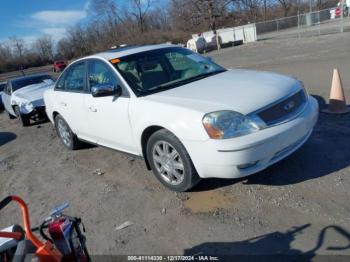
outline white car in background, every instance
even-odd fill
[[[0,82],[0,110],[4,109],[3,108],[2,96],[5,86],[6,88],[7,83],[5,82]]]
[[[54,84],[53,78],[49,75],[43,74],[38,75],[26,76],[9,80],[3,92],[2,99],[4,107],[8,114],[10,118],[19,118],[23,126],[28,126],[31,119],[36,120],[45,117],[45,106],[43,98],[43,93]]]
[[[192,51],[194,52],[201,53],[205,53],[207,50],[207,43],[204,37],[202,36],[198,36],[195,38],[193,38],[187,41],[186,47]]]
[[[294,78],[273,73],[244,70],[227,70],[204,57],[184,48],[166,45],[128,47],[102,53],[77,60],[67,67],[56,83],[54,88],[44,93],[47,115],[55,126],[58,134],[64,145],[70,149],[76,149],[79,145],[79,140],[115,149],[143,157],[158,179],[171,190],[180,191],[190,190],[202,178],[216,177],[221,178],[239,178],[259,171],[286,157],[303,145],[310,136],[318,116],[318,105],[315,99],[307,94],[301,82]]]

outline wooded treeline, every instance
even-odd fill
[[[23,39],[16,37],[11,37],[8,41],[0,42],[0,72],[17,70],[21,67],[27,67],[43,65],[50,63],[57,59],[63,59],[67,60],[105,50],[121,44],[141,44],[162,43],[170,41],[174,43],[186,43],[193,33],[198,33],[219,28],[270,20],[282,17],[290,16],[309,11],[311,1],[313,11],[335,6],[338,0],[129,0],[127,2],[119,0],[90,0],[87,9],[87,19],[67,29],[66,36],[56,43],[50,35],[44,35],[40,37],[30,45],[26,44]]]

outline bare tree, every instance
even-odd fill
[[[217,28],[217,21],[220,17],[224,16],[227,9],[226,9],[228,5],[234,2],[234,0],[191,0],[192,5],[194,6],[198,13],[200,15],[206,20],[208,20],[209,28],[209,29],[214,30]]]
[[[70,40],[66,38],[62,38],[64,39],[59,40],[57,44],[57,50],[56,57],[59,59],[63,59],[63,58],[67,59],[71,59],[73,58],[75,54],[74,53],[74,49],[73,51],[72,46]]]
[[[287,17],[289,12],[291,9],[293,5],[296,0],[278,0],[278,1],[282,7],[283,8],[284,16],[285,17]]]
[[[336,6],[336,4],[340,1],[338,0],[316,0],[316,6],[318,10],[322,9]],[[344,1],[345,3],[345,0]]]
[[[8,43],[0,43],[0,60],[5,60],[7,61],[11,59],[12,58],[12,54],[11,49]]]
[[[11,62],[12,58],[12,54],[10,46],[9,47],[8,43],[1,43],[0,41],[0,72],[6,72],[8,69],[8,64]]]
[[[264,17],[264,21],[266,21],[267,11],[267,0],[263,0],[263,7]]]
[[[15,56],[19,57],[21,60],[23,57],[23,56],[25,48],[25,44],[23,39],[15,37],[11,37],[9,38],[13,46],[15,52]]]
[[[14,52],[13,53],[15,58],[16,59],[12,62],[17,65],[18,69],[22,71],[22,75],[23,73],[24,75],[23,70],[25,62],[24,59],[25,43],[23,39],[15,37],[10,37],[10,41],[11,41]]]
[[[131,13],[136,19],[139,26],[139,29],[142,34],[146,29],[145,22],[146,24],[146,17],[149,10],[151,6],[152,0],[132,0],[132,5],[134,10],[131,11]]]
[[[245,22],[255,22],[259,19],[260,11],[263,8],[260,0],[241,0],[236,2],[236,6],[240,6],[239,7],[240,12],[244,14],[245,18]],[[264,17],[266,17],[266,13],[264,13]]]
[[[34,48],[37,50],[43,62],[45,63],[50,61],[51,63],[53,60],[54,54],[54,42],[51,36],[49,35],[43,35],[43,36],[37,39],[34,44]]]
[[[175,25],[180,27],[184,30],[193,30],[194,28],[197,30],[209,30],[207,29],[215,30],[221,25],[229,15],[229,6],[234,4],[237,0],[172,0],[170,8],[170,12]]]
[[[119,38],[119,34],[118,30],[119,24],[124,24],[124,18],[121,14],[125,14],[125,10],[121,11],[119,7],[114,0],[91,0],[89,6],[88,11],[92,18],[92,20],[88,29],[90,31],[90,35],[94,31],[97,36],[100,33],[96,31],[104,31],[106,35],[102,36],[102,37],[111,44],[115,44]],[[95,26],[97,30],[93,30]]]

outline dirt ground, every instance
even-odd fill
[[[103,148],[89,147],[76,151],[67,151],[60,142],[51,124],[45,123],[24,128],[20,127],[16,120],[9,120],[4,112],[0,117],[0,197],[10,194],[17,194],[24,198],[29,205],[33,226],[45,218],[53,207],[66,201],[71,205],[67,213],[82,217],[87,230],[87,245],[92,254],[209,254],[288,254],[292,255],[305,254],[311,259],[316,255],[349,255],[342,260],[350,259],[350,203],[350,115],[337,116],[322,114],[310,140],[294,154],[264,171],[240,180],[228,180],[212,179],[204,180],[190,193],[174,193],[162,187],[151,172],[147,171],[142,160]],[[219,63],[230,68],[246,68],[273,71],[296,76],[303,80],[309,93],[317,97],[322,108],[328,97],[333,67],[340,67],[346,94],[350,100],[350,33],[299,39],[268,40],[209,53]],[[18,211],[14,205],[1,211],[0,228],[20,221]],[[121,230],[114,229],[128,220],[132,225]],[[101,169],[103,175],[94,174],[95,169]],[[325,257],[331,262],[337,257]]]

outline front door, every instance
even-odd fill
[[[137,153],[136,147],[131,130],[131,126],[129,120],[129,102],[130,98],[124,89],[122,95],[117,97],[116,96],[96,97],[89,95],[85,97],[85,107],[87,114],[87,124],[89,127],[89,135],[101,145],[130,153]],[[115,86],[120,85],[118,78],[112,68],[108,64],[103,61],[95,59],[89,60],[88,83],[90,90],[95,85],[101,85],[106,84]]]

